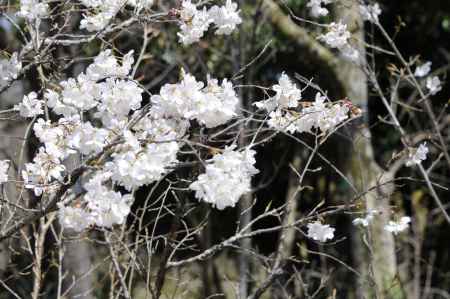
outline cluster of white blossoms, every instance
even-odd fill
[[[17,53],[13,53],[9,59],[0,59],[0,88],[1,88],[9,83],[13,80],[16,79],[22,67],[22,65],[18,58],[18,54]]]
[[[20,9],[17,15],[26,19],[29,21],[32,21],[36,19],[40,19],[45,17],[48,15],[49,11],[49,7],[47,3],[46,2],[48,1],[32,0],[20,0]]]
[[[8,172],[10,165],[10,161],[8,160],[0,160],[0,183],[4,183],[8,181]]]
[[[359,217],[354,219],[352,222],[353,224],[357,226],[360,225],[364,227],[366,227],[371,223],[375,216],[376,215],[380,213],[376,210],[369,210],[364,218]]]
[[[162,87],[159,95],[155,95],[151,97],[151,101],[154,105],[152,109],[155,113],[163,116],[195,120],[209,128],[224,124],[237,115],[237,109],[239,104],[239,100],[233,88],[232,83],[224,79],[220,86],[217,79],[208,78],[206,87],[203,82],[197,81],[191,74],[183,74],[183,80],[176,84],[167,84]]]
[[[191,2],[191,0],[183,0],[179,13],[180,21],[180,31],[178,34],[179,39],[182,44],[187,45],[197,42],[201,39],[212,23],[216,29],[215,33],[219,35],[229,35],[234,31],[237,25],[241,24],[242,20],[239,15],[238,5],[230,0],[226,0],[225,6],[212,6],[209,10],[205,7],[198,9],[196,5]]]
[[[333,22],[328,25],[328,32],[325,34],[319,36],[318,39],[324,41],[329,47],[338,49],[342,54],[345,57],[352,61],[356,61],[359,56],[359,52],[354,48],[350,45],[349,40],[351,37],[351,33],[347,29],[347,25],[340,22],[337,23]]]
[[[254,167],[255,161],[255,151],[247,148],[242,151],[236,151],[234,146],[225,148],[223,153],[214,155],[208,163],[204,174],[199,175],[197,180],[191,184],[189,188],[195,191],[195,197],[209,203],[221,210],[227,207],[234,207],[242,195],[251,191],[251,177],[259,171]]]
[[[335,228],[333,228],[329,225],[327,224],[323,224],[319,221],[315,221],[317,222],[309,223],[307,226],[308,230],[307,235],[307,237],[317,241],[324,242],[325,242],[334,238],[334,234]]]
[[[408,229],[409,225],[410,221],[411,223],[411,218],[407,216],[403,216],[405,217],[401,217],[399,221],[389,221],[387,225],[385,225],[384,229],[389,232],[394,233],[392,234],[396,235],[400,232],[402,232]]]
[[[368,21],[373,23],[377,23],[379,20],[379,16],[382,12],[380,7],[378,3],[374,3],[374,4],[367,5],[361,4],[360,7],[360,12],[363,19],[363,20]]]
[[[26,94],[20,103],[15,105],[13,109],[19,111],[20,116],[27,118],[29,117],[33,117],[43,113],[43,107],[44,101],[40,100],[35,92],[32,92],[27,95]]]
[[[126,6],[133,6],[139,11],[145,8],[150,8],[153,4],[154,0],[80,0],[81,3],[86,7],[90,9],[90,12],[81,20],[80,25],[80,29],[85,29],[90,32],[99,31],[105,28],[121,9]]]
[[[427,159],[427,155],[429,151],[428,146],[427,148],[426,142],[424,142],[417,148],[410,151],[408,155],[408,159],[406,163],[406,166],[411,166],[420,164],[423,161]]]
[[[64,228],[69,228],[79,232],[90,226],[95,225],[101,227],[110,227],[115,224],[122,224],[128,216],[133,199],[131,194],[127,194],[123,195],[119,192],[114,191],[104,184],[109,180],[112,174],[109,172],[98,172],[83,186],[87,191],[85,195],[73,205],[65,205],[61,201],[58,205],[59,209],[59,216],[60,222]]]
[[[426,86],[430,94],[433,95],[437,94],[438,92],[442,90],[442,84],[438,76],[434,76],[432,77],[428,77],[426,81]]]
[[[291,133],[299,132],[300,133],[305,132],[314,133],[313,129],[319,129],[323,132],[331,131],[337,126],[349,118],[349,107],[340,103],[326,103],[326,97],[317,92],[315,101],[305,106],[306,102],[301,102],[301,91],[291,80],[284,72],[279,79],[279,83],[271,88],[277,93],[267,100],[254,103],[255,106],[267,110],[269,113],[268,125],[274,129]],[[294,109],[301,108],[299,112]]]
[[[434,76],[430,77],[430,76],[426,78],[426,87],[431,95],[435,95],[436,94],[440,91],[442,90],[442,83],[438,76]],[[414,74],[414,76],[418,77],[419,78],[425,77],[430,73],[431,69],[432,62],[428,61],[416,67]]]
[[[42,98],[35,92],[28,93],[14,109],[24,118],[36,118],[32,130],[42,144],[32,162],[26,163],[22,175],[25,188],[33,190],[36,196],[44,195],[51,196],[64,182],[64,178],[68,173],[64,163],[69,156],[75,154],[85,161],[94,155],[101,156],[107,148],[111,150],[102,163],[89,170],[90,180],[83,185],[83,195],[72,201],[59,203],[59,218],[63,226],[79,231],[94,225],[104,227],[123,223],[128,215],[132,201],[131,192],[140,187],[159,180],[179,163],[177,157],[192,121],[196,121],[201,127],[212,128],[225,124],[238,114],[239,100],[231,82],[225,79],[221,82],[208,76],[206,83],[197,81],[192,75],[183,73],[183,79],[175,84],[167,84],[162,87],[159,94],[151,96],[149,108],[144,110],[141,106],[143,89],[129,76],[134,62],[132,51],[118,60],[109,49],[100,53],[86,69],[76,77],[60,82],[57,88],[44,90]],[[254,168],[254,151],[248,149],[241,152],[230,147],[221,155],[214,156],[204,175],[200,176],[197,183],[192,184],[192,189],[197,191],[197,197],[214,204],[219,208],[234,205],[242,194],[250,190],[250,177],[258,171]],[[0,164],[0,179],[7,180],[7,163]],[[60,118],[54,122],[43,115],[46,108]],[[220,187],[213,193],[207,191],[204,182],[211,182]],[[119,185],[127,190],[123,193],[114,191]]]
[[[71,154],[85,155],[98,154],[114,140],[125,135],[124,129],[132,116],[133,112],[139,109],[141,105],[143,90],[133,81],[128,76],[133,63],[132,51],[124,56],[121,65],[108,49],[100,53],[86,71],[77,77],[60,82],[60,87],[57,91],[50,89],[45,91],[44,95],[48,107],[54,114],[62,116],[55,122],[42,118],[38,118],[33,127],[34,133],[43,145],[38,151],[32,162],[25,165],[25,169],[22,173],[25,187],[33,190],[36,195],[49,194],[59,186],[66,172],[63,162]],[[43,114],[45,101],[38,98],[37,94],[33,92],[23,98],[22,102],[14,107],[24,117],[35,117]],[[114,199],[111,192],[97,188],[105,192],[97,194],[97,198]],[[95,124],[88,121],[83,121],[84,115],[92,115],[99,120]],[[73,210],[69,209],[66,212],[73,216]],[[107,194],[102,198],[100,194]],[[112,178],[116,173],[111,173]],[[100,215],[96,219],[101,219]],[[119,167],[110,167],[115,169]],[[105,219],[104,223],[108,223]]]
[[[335,0],[311,0],[307,3],[307,7],[310,8],[310,12],[311,16],[316,17],[324,16],[328,15],[329,12],[327,8],[326,8],[321,5],[326,5],[331,3]]]
[[[428,61],[416,67],[414,74],[414,76],[419,77],[424,77],[428,75],[430,73],[431,69],[432,62]]]

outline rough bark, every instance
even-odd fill
[[[397,266],[395,250],[395,242],[391,233],[386,231],[384,227],[390,219],[390,196],[394,190],[393,183],[378,188],[364,196],[367,209],[380,211],[379,215],[375,218],[370,227],[370,235],[371,255],[369,261],[359,260],[361,272],[366,274],[370,266],[376,286],[377,298],[402,298],[402,291],[397,278]],[[368,117],[364,117],[361,129],[357,129],[353,132],[354,140],[354,151],[350,155],[350,167],[349,173],[358,190],[362,191],[377,186],[382,183],[393,179],[394,174],[383,170],[376,161],[371,142],[371,135],[368,122]],[[345,88],[347,97],[367,112],[368,93],[367,88],[367,79],[361,67],[357,65],[343,62],[338,64],[340,71],[339,75]],[[348,25],[360,53],[360,63],[364,64],[365,56],[364,43],[364,25],[359,12],[359,2],[352,0],[342,0],[336,7],[335,11],[336,19],[341,20]],[[362,293],[365,298],[373,295],[366,287]],[[363,243],[359,241],[359,247],[366,248]],[[357,255],[356,260],[360,259]]]
[[[350,63],[344,59],[339,57],[321,45],[302,28],[293,21],[291,17],[287,16],[274,1],[265,0],[263,8],[278,31],[293,41],[298,48],[305,52],[305,56],[311,58],[309,62],[318,66],[334,75],[337,88],[355,104],[367,111],[368,94],[367,89],[367,78],[359,65]],[[382,211],[381,216],[374,222],[370,232],[371,238],[371,253],[370,260],[361,259],[361,253],[367,249],[359,238],[353,240],[353,244],[357,245],[355,260],[366,273],[373,273],[378,298],[403,298],[403,293],[396,277],[397,269],[394,240],[392,234],[383,229],[390,216],[389,199],[393,186],[388,184],[383,189],[379,188],[365,197],[367,208]],[[384,181],[394,177],[392,173],[386,173],[376,162],[372,148],[370,130],[361,128],[368,127],[368,118],[364,118],[362,126],[353,126],[352,134],[355,138],[353,153],[349,152],[349,168],[347,172],[352,178],[360,192],[374,186],[379,186],[380,178]],[[335,15],[337,19],[342,19],[349,27],[355,40],[359,43],[358,48],[363,60],[365,55],[363,42],[364,38],[364,28],[359,12],[357,1],[349,0],[343,0],[336,7]],[[360,295],[369,299],[373,294],[369,287],[361,290]]]

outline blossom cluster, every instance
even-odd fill
[[[335,228],[333,228],[329,225],[327,224],[323,224],[319,221],[314,222],[310,223],[307,226],[308,229],[307,236],[312,239],[317,241],[324,242],[325,242],[334,238],[334,234]]]
[[[440,91],[442,90],[442,85],[441,81],[438,76],[428,76],[426,79],[426,87],[431,95],[435,95],[436,94]],[[425,77],[430,73],[431,69],[432,62],[429,61],[417,66],[413,75],[419,78]]]
[[[95,0],[80,0],[83,5],[89,9],[89,13],[81,20],[80,25],[80,29],[85,29],[90,32],[99,31],[105,28],[122,8],[126,6],[130,6],[134,7],[139,11],[145,8],[150,8],[153,4],[154,0],[101,0],[103,1]]]
[[[334,1],[332,0],[311,0],[307,3],[307,7],[310,8],[310,14],[314,17],[326,16],[329,12],[327,8],[326,8],[321,5],[326,5],[331,3]]]
[[[179,12],[180,22],[180,31],[178,34],[179,40],[182,44],[187,45],[197,42],[201,39],[212,23],[216,29],[215,33],[218,35],[230,35],[242,21],[239,15],[238,5],[231,0],[227,0],[224,6],[219,6],[215,5],[208,10],[204,7],[200,9],[189,0],[184,0],[181,5],[181,8]]]
[[[232,83],[224,79],[220,85],[217,79],[208,78],[206,86],[203,82],[199,82],[191,75],[187,74],[183,74],[183,80],[176,84],[167,84],[162,87],[159,95],[152,96],[151,99],[153,106],[152,110],[157,114],[167,117],[182,118],[191,120],[195,120],[209,128],[224,124],[237,115],[239,100],[233,88]]]
[[[33,21],[34,20],[43,18],[47,16],[49,12],[49,7],[46,1],[32,0],[20,0],[20,9],[17,15],[24,18],[29,21]]]
[[[361,4],[360,7],[360,12],[363,19],[370,22],[375,23],[379,22],[379,16],[382,12],[380,7],[378,3],[373,3],[375,4],[367,5]]]
[[[366,214],[364,218],[358,217],[356,218],[351,222],[355,225],[360,225],[364,227],[368,227],[369,225],[377,214],[379,214],[380,213],[376,210],[369,210]]]
[[[337,126],[349,118],[349,114],[350,110],[348,106],[340,103],[325,103],[326,97],[317,92],[315,99],[313,103],[301,102],[301,90],[297,88],[286,74],[282,74],[279,80],[279,84],[273,86],[272,88],[277,94],[265,101],[258,102],[254,103],[258,108],[262,108],[270,112],[269,114],[268,125],[274,129],[291,133],[299,132],[300,133],[305,132],[314,133],[314,129],[319,129],[323,132],[331,131]],[[296,111],[301,108],[300,112]]]
[[[84,194],[72,202],[60,203],[60,222],[66,227],[80,231],[92,225],[108,227],[115,224],[123,223],[130,210],[132,202],[131,192],[140,187],[158,180],[177,165],[179,152],[184,143],[183,139],[193,121],[207,128],[213,128],[225,124],[238,114],[239,100],[231,82],[226,79],[221,81],[208,77],[206,83],[198,81],[192,75],[184,73],[180,83],[162,85],[160,93],[151,96],[148,110],[142,107],[142,94],[144,90],[129,76],[134,62],[133,51],[119,59],[114,56],[111,50],[103,50],[85,70],[76,77],[59,82],[57,88],[45,90],[42,95],[32,91],[14,108],[22,117],[35,119],[33,132],[42,144],[31,163],[26,163],[22,174],[25,188],[33,190],[36,196],[52,194],[61,185],[68,172],[64,163],[69,156],[75,154],[85,160],[93,155],[101,157],[108,148],[112,149],[102,163],[89,172],[90,180],[83,185]],[[250,190],[250,176],[258,171],[252,167],[254,151],[248,149],[242,153],[230,147],[223,154],[212,157],[214,162],[192,187],[197,193],[197,197],[214,204],[219,208],[234,205],[242,194]],[[214,182],[218,185],[233,189],[233,193],[220,193],[219,188],[214,194],[201,190],[205,181]],[[0,177],[7,181],[7,163],[0,165]],[[46,109],[60,117],[55,122],[44,115]],[[126,191],[114,191],[121,185]]]
[[[406,166],[411,166],[419,164],[423,161],[426,160],[429,150],[426,144],[427,143],[421,143],[418,148],[411,150],[410,151],[408,155],[408,159],[406,163]]]
[[[389,221],[387,225],[385,225],[384,229],[389,232],[394,233],[392,234],[396,235],[400,232],[402,232],[408,229],[409,225],[410,221],[411,223],[411,218],[407,216],[403,216],[405,217],[401,217],[398,221]]]
[[[4,183],[8,181],[8,172],[10,164],[10,161],[8,160],[0,160],[0,183]]]
[[[359,52],[354,48],[350,45],[349,41],[351,34],[347,29],[347,25],[340,22],[337,23],[333,22],[328,25],[328,32],[319,36],[318,39],[326,43],[329,47],[338,49],[342,54],[345,57],[352,61],[356,61],[359,57]]]
[[[6,85],[11,81],[17,78],[18,75],[22,67],[22,65],[18,58],[18,54],[17,53],[13,53],[9,59],[0,59],[0,88],[1,88]]]
[[[221,210],[227,207],[233,207],[239,200],[241,196],[251,190],[251,176],[259,172],[254,166],[255,162],[254,156],[256,152],[250,149],[246,149],[243,151],[234,151],[235,147],[226,147],[222,154],[216,154],[208,163],[204,174],[199,175],[197,180],[190,185],[190,189],[194,190],[196,198],[200,199],[206,202],[210,203],[218,209]]]

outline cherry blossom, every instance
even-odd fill
[[[239,101],[231,83],[225,79],[220,86],[218,80],[209,78],[206,88],[204,82],[198,82],[191,74],[184,74],[182,82],[175,84],[167,84],[162,87],[159,95],[152,96],[151,100],[154,105],[153,110],[155,113],[169,117],[175,117],[189,119],[196,119],[199,123],[204,125],[209,128],[224,124],[237,114],[237,109]]]
[[[8,172],[10,165],[10,161],[8,160],[0,160],[0,183],[4,183],[8,181]]]
[[[414,150],[410,151],[407,162],[406,161],[406,166],[411,166],[419,164],[423,161],[427,159],[427,155],[429,151],[428,147],[427,146],[425,141],[424,143],[420,144],[420,146],[416,149],[412,149]]]
[[[11,81],[11,80],[16,79],[22,67],[22,63],[19,61],[17,53],[13,53],[10,58],[11,59],[0,59],[0,88],[1,88]]]
[[[222,210],[227,207],[234,207],[242,195],[251,191],[251,177],[259,171],[254,167],[255,161],[254,156],[256,152],[250,149],[246,149],[242,151],[236,151],[234,146],[225,148],[224,153],[217,154],[210,160],[209,160],[204,173],[198,176],[197,180],[188,187],[195,192],[195,197],[206,202],[211,204],[218,209]]]
[[[285,73],[282,74],[277,84],[271,88],[277,93],[272,97],[267,100],[253,103],[257,108],[263,108],[269,112],[274,110],[278,108],[294,108],[298,106],[298,101],[301,100],[301,90],[297,88],[297,87]]]
[[[401,217],[399,221],[389,221],[387,225],[385,225],[384,229],[389,232],[393,233],[395,235],[408,229],[409,225],[410,221],[411,223],[411,218],[407,216],[403,216],[405,217]]]
[[[181,31],[177,34],[181,43],[185,45],[189,45],[193,43],[198,42],[202,38],[204,34],[208,29],[210,25],[213,21],[205,6],[202,10],[197,10],[195,4],[192,4],[190,0],[184,0],[182,3],[182,8],[180,12],[180,16],[181,22],[180,29]]]
[[[225,6],[214,6],[209,10],[209,14],[213,21],[217,29],[215,33],[219,35],[229,35],[235,30],[236,26],[242,23],[242,19],[240,18],[238,9],[238,5],[230,0],[227,0]]]
[[[373,3],[375,4],[367,5],[360,5],[360,10],[362,18],[367,21],[375,23],[378,22],[379,18],[379,16],[382,12],[380,7],[378,3]]]
[[[366,227],[371,223],[375,216],[375,215],[379,213],[377,210],[369,210],[364,218],[360,218],[360,217],[354,219],[352,222],[355,225],[360,225],[364,227]]]
[[[42,18],[47,16],[49,8],[45,1],[33,0],[20,0],[20,11],[16,14],[19,16],[25,18],[29,21],[33,21],[33,20]]]
[[[25,96],[24,95],[22,102],[14,106],[14,109],[18,111],[21,116],[26,118],[33,117],[39,115],[43,113],[43,101],[38,99],[36,92],[32,92]]]
[[[332,0],[311,0],[307,3],[307,7],[308,7],[311,9],[310,14],[311,12],[311,16],[316,17],[324,16],[328,15],[329,11],[324,7],[322,7],[322,5],[326,5],[331,3],[334,1]]]
[[[426,86],[432,96],[436,94],[443,89],[439,77],[435,76],[432,77],[428,77],[426,81]]]
[[[353,61],[355,61],[358,59],[359,55],[358,51],[349,44],[349,40],[351,36],[350,32],[347,29],[347,25],[340,22],[338,23],[332,22],[328,27],[328,32],[325,34],[319,36],[318,39],[324,41],[329,47],[338,49],[344,56]]]
[[[414,74],[417,77],[424,77],[428,75],[431,70],[431,68],[432,62],[428,61],[416,67]]]
[[[317,241],[324,242],[325,242],[334,238],[334,234],[335,228],[332,228],[330,225],[326,224],[322,224],[321,222],[317,221],[316,222],[310,223],[307,226],[308,229],[307,236],[312,239]]]

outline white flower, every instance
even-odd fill
[[[329,12],[327,8],[322,7],[322,5],[326,5],[334,1],[332,0],[310,0],[307,4],[307,8],[308,6],[311,10],[311,15],[314,17],[326,16]]]
[[[364,218],[355,218],[352,222],[355,226],[360,225],[366,227],[368,226],[373,219],[376,214],[378,214],[378,211],[376,210],[369,210]]]
[[[134,60],[133,55],[133,51],[128,52],[123,58],[122,65],[119,64],[116,58],[112,55],[112,51],[108,49],[99,53],[92,64],[88,67],[86,71],[86,75],[93,81],[97,81],[109,77],[126,77],[130,73]]]
[[[143,147],[132,147],[127,150],[112,155],[114,161],[106,163],[105,169],[112,173],[112,180],[123,186],[128,190],[134,189],[158,180],[169,171],[168,167],[171,167],[177,163],[177,154],[179,150],[179,146],[177,142],[162,142],[160,143],[150,143]],[[125,144],[136,144],[136,142],[129,139]],[[133,138],[130,134],[127,138]]]
[[[143,9],[148,8],[149,8],[154,4],[154,0],[128,0],[127,3],[128,4],[132,6],[136,7],[138,12]]]
[[[305,132],[314,133],[313,128],[319,129],[323,132],[331,131],[348,118],[349,108],[345,105],[339,104],[325,103],[326,97],[321,95],[321,94],[317,92],[315,100],[311,106],[302,108],[301,112],[291,111],[283,111],[279,109],[272,111],[269,115],[268,125],[278,130],[284,131],[292,133],[297,132]]]
[[[65,117],[69,117],[73,115],[78,113],[77,109],[74,107],[63,103],[61,98],[59,94],[56,92],[52,90],[46,90],[45,94],[44,92],[44,97],[47,101],[47,106],[52,109],[53,112],[59,115],[63,115]]]
[[[154,111],[157,111],[159,114],[171,117],[191,118],[195,114],[195,110],[194,106],[195,102],[200,100],[203,96],[202,89],[205,85],[201,82],[198,82],[191,74],[184,74],[183,79],[179,84],[165,84],[161,89],[159,95],[155,95],[151,97],[151,102],[155,105]]]
[[[436,94],[441,90],[442,90],[441,82],[439,78],[440,77],[435,76],[433,77],[428,77],[426,81],[426,86],[428,89],[431,95],[435,95]]]
[[[210,203],[218,209],[221,210],[227,207],[234,207],[242,195],[251,191],[251,177],[259,171],[254,167],[255,161],[254,157],[255,151],[248,149],[241,152],[234,150],[234,147],[227,147],[222,154],[217,154],[211,159],[206,167],[205,173],[198,176],[197,181],[193,182],[188,188],[195,191],[195,197],[208,203]]]
[[[47,153],[44,147],[41,147],[36,155],[33,160],[33,163],[25,163],[25,170],[22,171],[22,176],[24,180],[25,188],[33,189],[36,196],[40,195],[45,191],[49,191],[50,187],[49,183],[54,179],[58,180],[58,181],[62,180],[62,174],[65,170],[65,167],[63,166],[58,158]]]
[[[94,223],[94,219],[91,214],[84,209],[77,207],[65,206],[61,203],[58,203],[59,210],[58,213],[58,218],[60,223],[62,227],[68,229],[72,229],[75,231],[80,232],[84,230],[90,226]]]
[[[205,88],[203,82],[198,82],[191,74],[184,74],[183,80],[177,84],[167,84],[162,87],[159,95],[155,95],[150,98],[153,104],[152,111],[160,116],[190,119],[196,119],[199,123],[204,125],[209,128],[224,124],[237,114],[237,110],[239,101],[231,83],[225,79],[220,86],[217,80],[208,78],[208,83]]]
[[[44,102],[41,100],[37,99],[37,95],[35,92],[31,92],[23,98],[22,102],[14,106],[14,109],[17,110],[22,117],[33,117],[43,113],[43,106]]]
[[[106,129],[93,127],[90,122],[85,122],[74,128],[73,132],[68,138],[68,145],[73,148],[78,150],[81,154],[87,155],[93,153],[99,153],[106,146],[109,133]]]
[[[298,103],[301,99],[301,90],[297,88],[297,87],[285,73],[283,72],[277,84],[272,87],[272,88],[276,93],[274,97],[272,97],[265,101],[255,102],[254,105],[259,108],[263,108],[269,112],[274,110],[278,108],[294,108],[298,106]]]
[[[232,83],[224,79],[221,86],[218,84],[218,80],[208,78],[208,84],[203,91],[203,96],[195,104],[195,119],[197,119],[199,123],[203,124],[208,128],[210,128],[227,123],[231,118],[237,115],[237,109],[239,104],[239,100],[233,88]]]
[[[180,28],[182,32],[178,32],[177,34],[181,43],[185,45],[189,45],[193,43],[198,42],[203,35],[208,30],[209,26],[213,21],[210,15],[205,8],[202,10],[197,10],[195,4],[192,4],[190,0],[184,0],[182,3],[182,8],[180,12],[181,22]]]
[[[324,225],[318,221],[312,223],[309,223],[307,226],[308,229],[307,236],[312,239],[317,241],[324,242],[325,242],[334,238],[334,233],[335,229],[331,227],[327,224]]]
[[[328,31],[326,34],[318,36],[318,39],[324,41],[329,47],[339,49],[343,55],[353,61],[355,61],[359,56],[359,52],[349,44],[349,40],[351,36],[350,32],[347,29],[347,25],[340,22],[338,23],[332,22],[328,27]]]
[[[61,95],[61,100],[64,105],[84,111],[94,108],[98,103],[96,99],[99,93],[97,84],[91,80],[84,74],[82,73],[76,79],[70,78],[66,81],[61,82],[60,84],[63,88]],[[51,106],[55,106],[59,104],[57,104],[52,102]]]
[[[363,19],[370,22],[378,22],[379,16],[381,13],[382,12],[380,7],[378,3],[375,3],[371,5],[360,5],[360,12]]]
[[[387,231],[392,233],[396,235],[400,232],[405,231],[409,226],[410,221],[411,223],[411,218],[406,216],[404,216],[398,221],[397,222],[393,221],[389,221],[387,225],[385,225],[384,229]]]
[[[18,56],[17,53],[13,53],[10,58],[11,59],[0,59],[0,88],[1,88],[12,80],[17,78],[18,75],[22,67],[22,63],[18,60]]]
[[[49,7],[46,3],[41,3],[45,1],[33,0],[20,0],[20,11],[16,14],[19,16],[25,18],[29,21],[33,21],[33,20],[42,18],[47,16]]]
[[[82,0],[84,5],[90,8],[94,8],[94,13],[89,15],[85,15],[83,20],[80,23],[80,29],[85,29],[91,32],[103,30],[119,11],[126,3],[126,0],[105,0],[101,1],[93,0]]]
[[[414,74],[414,76],[419,77],[424,77],[428,75],[431,70],[431,68],[432,62],[428,61],[421,65],[416,67]]]
[[[242,19],[240,18],[238,9],[238,5],[230,0],[227,0],[225,6],[214,6],[209,10],[209,14],[215,24],[217,28],[215,33],[219,35],[229,35],[235,30],[236,26],[242,23]]]
[[[425,141],[424,143],[420,144],[419,148],[415,149],[409,152],[408,161],[406,162],[406,166],[412,166],[418,164],[427,159],[427,155],[429,151],[428,147],[427,146]]]
[[[8,181],[8,172],[10,164],[10,161],[8,160],[0,160],[0,183],[4,183]]]
[[[132,195],[130,194],[122,195],[121,193],[110,190],[104,187],[93,191],[88,191],[84,198],[87,203],[87,207],[94,220],[95,225],[102,227],[110,227],[116,224],[122,224],[130,212],[130,208],[132,201]]]
[[[131,81],[108,78],[105,82],[98,85],[100,92],[99,98],[101,103],[97,106],[98,111],[94,116],[101,118],[104,125],[109,128],[113,126],[115,119],[123,119],[127,117],[131,110],[137,110],[141,106],[143,90],[137,86],[135,82]]]

